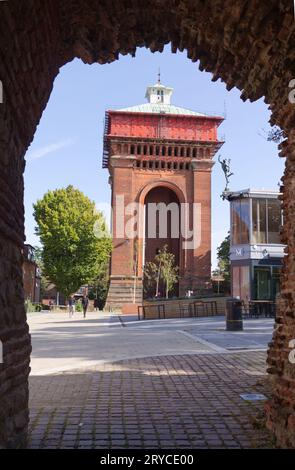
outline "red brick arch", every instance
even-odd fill
[[[167,181],[163,179],[159,179],[145,185],[141,189],[138,194],[137,198],[136,198],[140,205],[140,207],[143,207],[147,196],[152,189],[160,187],[164,187],[174,192],[177,197],[180,204],[186,202],[185,196],[182,190],[174,183],[170,181]],[[142,245],[143,241],[141,238],[139,241],[139,272],[142,272],[143,259],[142,258]],[[180,271],[184,264],[184,254],[181,249],[179,254],[180,258],[179,261]]]
[[[151,190],[152,189],[156,187],[164,187],[169,189],[173,191],[176,195],[180,203],[185,203],[186,201],[185,196],[182,190],[174,183],[170,181],[167,181],[163,179],[158,179],[160,180],[155,180],[151,183],[146,184],[139,192],[137,197],[137,201],[141,204],[144,204],[145,199],[147,195]]]
[[[118,59],[120,54],[135,54],[136,47],[148,47],[152,52],[161,51],[169,42],[173,52],[186,50],[189,59],[195,62],[199,59],[199,69],[211,72],[214,81],[219,78],[225,81],[229,90],[235,86],[242,91],[240,98],[254,100],[264,97],[272,112],[271,123],[280,125],[288,137],[281,146],[281,156],[287,157],[283,186],[284,227],[282,238],[289,245],[282,276],[282,297],[277,329],[268,354],[269,371],[273,377],[274,388],[273,399],[268,406],[268,424],[276,435],[280,446],[295,446],[295,386],[295,369],[288,361],[288,340],[295,338],[295,232],[294,228],[295,212],[294,195],[295,179],[295,107],[288,99],[288,84],[295,76],[295,27],[292,0],[234,0],[145,0],[99,0],[10,0],[0,3],[1,14],[0,51],[0,77],[3,87],[4,102],[0,106],[0,334],[4,346],[4,365],[0,365],[0,447],[24,445],[28,422],[28,379],[31,344],[23,305],[21,255],[24,238],[23,185],[24,155],[32,139],[51,92],[54,79],[63,65],[78,56],[87,64],[97,63],[104,64]]]

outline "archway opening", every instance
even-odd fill
[[[135,54],[136,46],[145,45],[153,50],[163,51],[164,44],[171,42],[173,52],[186,49],[192,61],[200,60],[200,68],[212,72],[214,81],[221,77],[230,89],[236,86],[242,91],[242,99],[256,100],[263,96],[271,106],[273,123],[279,124],[289,137],[282,147],[282,155],[289,156],[284,181],[284,208],[285,212],[284,241],[290,245],[284,266],[283,279],[284,293],[280,308],[280,325],[275,334],[269,357],[270,370],[275,376],[275,397],[269,412],[269,420],[282,444],[294,445],[294,395],[285,393],[286,387],[292,391],[293,370],[288,361],[288,341],[294,337],[294,278],[292,274],[294,270],[294,232],[292,224],[294,217],[294,205],[292,201],[294,176],[294,108],[288,101],[287,83],[293,78],[294,50],[292,41],[294,37],[294,14],[292,2],[236,2],[233,9],[231,2],[222,6],[222,11],[215,1],[178,2],[169,10],[166,2],[146,1],[144,14],[140,2],[133,2],[132,7],[124,9],[121,2],[78,2],[46,2],[41,11],[39,2],[3,2],[3,40],[5,56],[1,62],[2,80],[7,93],[4,104],[4,111],[0,116],[3,133],[0,144],[2,149],[0,195],[4,203],[1,208],[1,265],[5,266],[5,275],[2,281],[1,331],[9,341],[9,346],[4,353],[4,360],[8,359],[8,366],[4,365],[2,374],[4,386],[0,389],[4,412],[1,424],[0,443],[21,442],[27,423],[27,377],[29,373],[30,342],[23,303],[21,259],[23,240],[23,156],[32,138],[51,91],[53,81],[60,67],[77,56],[87,63],[106,63],[117,59],[120,52]],[[16,354],[16,363],[11,367]]]
[[[145,207],[145,232],[143,260],[143,267],[149,263],[154,262],[157,255],[165,249],[174,256],[174,264],[180,272],[181,259],[180,244],[180,202],[175,192],[167,187],[159,185],[151,189],[147,194],[144,201]],[[144,297],[148,298],[156,295],[158,297],[165,297],[165,286],[161,280],[155,294],[153,287],[149,286],[144,277],[143,288]],[[170,296],[179,296],[179,283],[176,282],[170,292]]]

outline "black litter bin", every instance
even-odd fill
[[[243,330],[242,308],[242,301],[239,299],[231,298],[233,299],[228,299],[226,302],[226,330],[229,331],[239,331]]]

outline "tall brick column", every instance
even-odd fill
[[[192,202],[198,205],[200,212],[201,228],[198,224],[197,232],[200,229],[200,233],[194,234],[200,242],[198,246],[193,251],[193,256],[186,256],[187,262],[186,274],[183,283],[183,288],[189,287],[196,291],[209,288],[211,276],[211,175],[214,162],[213,160],[195,160],[191,162],[193,173],[193,187]],[[191,224],[193,219],[192,210],[191,206],[190,217]]]
[[[134,297],[134,289],[135,287],[135,300],[139,303],[142,299],[142,286],[140,282],[137,282],[138,286],[134,287],[134,269],[133,263],[134,253],[134,239],[128,237],[128,233],[125,232],[126,224],[132,215],[126,213],[126,209],[129,203],[135,202],[133,165],[135,158],[131,156],[122,158],[113,156],[110,163],[112,168],[112,176],[111,180],[112,192],[112,207],[113,211],[112,218],[113,246],[111,261],[111,269],[110,284],[106,304],[106,308],[110,307],[115,309],[125,303],[132,302]]]
[[[57,19],[54,15],[55,0],[44,2],[29,0],[25,2],[12,0],[8,2],[0,2],[1,24],[0,77],[3,87],[3,101],[0,105],[0,339],[3,344],[3,361],[0,365],[0,448],[25,446],[27,429],[29,420],[28,399],[28,381],[31,344],[24,304],[22,268],[22,252],[24,241],[23,173],[25,166],[24,155],[32,140],[43,110],[48,102],[54,79],[62,62],[58,54],[57,44],[60,40]]]
[[[281,296],[277,316],[275,323],[275,330],[268,353],[268,372],[271,374],[273,386],[273,396],[270,402],[266,405],[268,427],[275,433],[278,442],[281,447],[295,447],[295,364],[290,361],[289,355],[292,349],[289,346],[290,341],[295,339],[295,226],[294,222],[295,218],[295,207],[294,203],[295,185],[295,132],[291,131],[289,135],[288,143],[283,145],[282,155],[288,156],[285,173],[283,179],[283,202],[284,224],[282,238],[284,243],[288,245],[284,262],[281,279]]]

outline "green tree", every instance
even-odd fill
[[[217,248],[218,270],[220,274],[224,277],[225,281],[229,281],[230,279],[230,234],[228,233],[226,237]]]
[[[40,239],[43,246],[42,253],[42,258],[44,274],[48,279],[56,285],[57,289],[67,297],[77,291],[80,286],[90,282],[96,278],[102,265],[109,259],[112,245],[111,239],[108,233],[103,213],[95,211],[95,204],[86,196],[71,185],[66,188],[47,192],[42,199],[37,201],[34,205],[34,215],[37,225],[35,230]]]
[[[41,272],[40,292],[40,295],[41,301],[50,283],[50,280],[46,278],[44,272],[43,255],[43,251],[42,247],[36,246],[34,248],[34,254],[35,260]]]
[[[157,296],[158,291],[159,277],[159,271],[158,267],[155,262],[150,261],[145,264],[144,271],[144,282],[143,284],[145,297],[156,296]]]
[[[168,298],[170,293],[178,280],[178,273],[179,269],[178,266],[175,266],[175,257],[173,253],[168,252],[168,247],[166,244],[161,251],[160,249],[153,261],[146,264],[145,271],[145,277],[149,286],[152,284],[155,284],[156,290],[156,296],[158,295],[160,282],[162,281],[165,287],[166,298]]]

